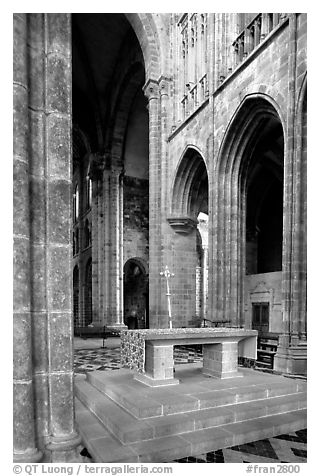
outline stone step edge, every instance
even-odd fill
[[[263,439],[266,438],[270,438],[289,431],[296,431],[305,427],[307,422],[307,416],[306,414],[302,423],[300,420],[296,422],[296,429],[292,430],[292,423],[282,424],[281,427],[281,431],[273,427],[268,429],[268,432],[264,431]],[[87,441],[81,429],[80,425],[77,424],[78,429],[83,441],[89,452],[95,459],[93,462],[107,462],[112,463],[112,461],[102,461],[99,454],[96,453],[94,446],[94,439]],[[196,456],[199,452],[188,451],[189,454],[181,450],[180,455],[179,454],[175,456],[175,460],[189,456]],[[251,436],[244,435],[235,443],[238,445],[248,443],[253,441]],[[229,447],[229,445],[224,446],[219,443],[218,445],[214,446],[208,451],[214,451]],[[137,460],[135,461],[130,457],[128,460],[124,459],[120,462],[143,462],[137,452]],[[114,435],[108,431],[96,416],[94,416],[95,419],[106,432],[114,438]],[[174,460],[168,460],[164,455],[162,461],[154,461],[157,462],[165,462],[169,463]],[[119,442],[119,446],[130,448],[131,444],[125,445],[118,440]],[[254,419],[250,420],[261,420],[269,416]],[[231,430],[232,423],[223,426],[228,426]],[[186,447],[189,443],[186,439]],[[87,407],[85,408],[94,415]],[[195,430],[199,432],[206,430]],[[157,439],[162,441],[163,437]],[[179,437],[183,438],[183,433]],[[293,411],[289,413],[296,413]],[[163,453],[166,450],[162,450]]]
[[[89,441],[87,438],[81,424],[78,423],[76,417],[76,427],[82,439],[82,443],[86,448],[93,459],[92,463],[102,462],[108,462],[99,460],[99,454],[95,451],[94,441],[100,437],[95,439],[91,438]],[[94,412],[86,407],[76,395],[74,400],[79,400],[86,410],[91,415],[94,420],[93,424],[98,424],[101,430],[105,432],[107,437],[109,435],[118,443],[119,447],[127,447],[117,438],[116,438],[114,434],[108,430],[98,417],[96,416]],[[138,456],[136,461],[134,461],[130,458],[128,461],[124,458],[122,462],[138,462]],[[75,414],[77,417],[77,410],[75,410]],[[113,461],[107,461],[110,463]]]
[[[114,436],[119,442],[124,445],[128,445],[133,442],[124,443],[121,439],[117,431],[113,431],[98,413],[88,406],[87,403],[82,400],[77,391],[76,394],[81,403],[86,407],[86,409],[94,415],[108,432]],[[292,411],[305,409],[305,407],[299,405],[298,408],[291,409],[287,411],[282,411],[278,413],[277,411],[271,413],[271,414],[258,417],[257,418],[264,418],[270,416],[281,415],[287,413],[291,413]],[[171,436],[176,435],[180,436],[192,432],[199,430],[192,429],[184,432],[171,433],[170,432]],[[136,442],[145,441],[155,440],[157,439],[156,435],[151,438],[141,438],[136,440]],[[124,409],[111,399],[107,396],[103,394],[106,398],[110,400],[119,408],[126,413],[130,413],[125,409]],[[226,424],[225,422],[217,425],[214,424],[206,427],[205,429],[221,427]],[[248,419],[240,419],[232,423],[239,423],[254,420],[255,418],[250,418]],[[210,408],[203,409],[193,410],[194,412],[198,412],[210,410]],[[276,398],[284,398],[288,396],[286,395],[275,397],[270,397],[269,400]],[[133,415],[131,415],[139,421],[145,421],[147,424],[147,419],[139,419]],[[238,405],[240,406],[249,402],[243,402],[236,404],[231,405]],[[298,392],[297,396],[302,396],[302,392]],[[297,399],[297,404],[301,403],[299,399]],[[255,401],[268,400],[268,399],[255,400]],[[150,426],[150,428],[153,428],[153,435],[154,433],[154,427]],[[224,405],[223,407],[231,406],[229,405]],[[160,422],[161,416],[154,418],[159,418]],[[275,410],[278,408],[275,405]],[[85,382],[89,385],[89,382]],[[96,391],[100,391],[97,388]],[[220,408],[219,406],[214,408]],[[169,416],[174,414],[170,414]]]
[[[307,413],[304,418],[300,417],[300,419],[295,421],[295,429],[292,429],[293,423],[281,423],[281,430],[275,427],[264,429],[264,434],[260,439],[266,439],[274,437],[281,434],[284,434],[306,428],[307,424]],[[242,435],[242,437],[238,436],[238,440],[235,444],[237,446],[259,440],[253,440],[251,436],[246,435]],[[276,415],[269,415],[264,417],[254,418],[246,421],[263,421],[264,418],[268,419],[273,417]],[[232,425],[237,424],[243,422],[239,422],[226,424],[220,427],[226,430],[232,429]],[[290,414],[295,414],[296,412],[307,411],[306,409],[301,409],[297,410],[292,410],[285,413]],[[230,447],[228,445],[224,446],[220,445],[220,448],[216,448],[208,451],[214,451]],[[190,456],[196,456],[200,453],[197,451],[191,451]],[[183,438],[183,434],[178,435]],[[196,431],[202,431],[201,429]],[[205,431],[206,429],[202,430]]]
[[[77,398],[86,409],[91,414],[99,421],[100,425],[122,445],[125,446],[133,443],[132,442],[124,443],[120,438],[119,433],[120,431],[116,428],[114,432],[108,425],[108,422],[103,421],[103,416],[90,407],[90,401],[88,402],[83,400],[83,393],[85,393],[85,390],[80,389],[75,386],[75,398]],[[97,388],[93,386],[87,381],[85,381],[86,385],[93,387],[95,391],[100,393],[107,400],[113,404],[122,412],[128,414],[128,416],[135,418],[139,422],[137,418],[115,402],[106,395],[101,392]],[[148,430],[153,428],[149,425],[146,425],[149,427]],[[143,439],[144,440],[136,440],[139,441],[148,441]],[[109,423],[112,424],[112,422]]]
[[[86,383],[87,382],[112,401],[131,415],[138,419],[145,420],[159,416],[159,417],[167,415],[163,413],[163,409],[161,415],[153,415],[144,417],[138,416],[130,410],[127,406],[117,399],[118,395],[109,390],[109,394],[107,388],[100,388],[91,380],[86,379]],[[300,395],[306,393],[301,390],[295,390],[295,391],[288,393],[277,395],[268,396],[260,398],[253,398],[248,400],[244,400],[240,402],[234,401],[223,405],[213,406],[208,406],[204,408],[200,408],[189,410],[184,410],[184,413],[191,413],[194,411],[204,410],[216,408],[227,407],[233,405],[239,404],[259,401],[266,400],[278,397],[283,397],[293,395]],[[182,412],[174,412],[169,415],[176,415]],[[159,401],[159,406],[163,406],[162,405]]]
[[[266,415],[262,415],[254,418],[240,419],[233,422],[216,424],[210,425],[203,428],[194,429],[187,431],[170,433],[169,437],[170,436],[178,436],[183,437],[183,435],[189,434],[194,432],[207,430],[215,428],[222,428],[225,426],[234,424],[243,423],[264,418],[273,417],[277,415],[282,415],[291,413],[296,411],[307,410],[306,404],[305,406],[288,410],[288,411],[277,412]],[[152,441],[163,438],[164,437],[158,437],[139,439],[135,441],[130,442],[126,443],[121,440],[118,435],[109,428],[106,425],[101,419],[99,415],[95,411],[88,407],[79,399],[86,408],[96,419],[106,432],[113,436],[119,443],[125,447],[129,446],[134,443]],[[279,396],[274,398],[280,398]],[[198,409],[194,411],[199,411]]]

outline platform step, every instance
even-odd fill
[[[166,415],[192,412],[196,410],[214,408],[226,405],[248,402],[285,395],[290,395],[305,391],[305,382],[289,380],[279,376],[275,379],[264,374],[256,379],[255,384],[249,385],[250,381],[241,381],[237,378],[229,381],[219,381],[210,378],[200,384],[184,383],[170,388],[147,388],[132,378],[132,373],[123,370],[120,374],[113,372],[97,372],[88,373],[87,378],[88,382],[128,412],[138,418],[143,419]]]
[[[279,434],[306,428],[306,382],[271,374],[246,370],[243,378],[235,378],[228,381],[205,377],[202,373],[193,367],[186,367],[177,373],[181,384],[172,387],[150,388],[133,379],[134,372],[125,369],[109,372],[90,372],[86,378],[77,376],[75,384],[76,406],[76,419],[79,431],[88,450],[95,462],[169,462],[180,458],[274,436]]]
[[[154,435],[153,428],[143,420],[139,420],[127,412],[123,408],[119,406],[86,381],[82,380],[77,382],[75,388],[75,393],[78,398],[88,409],[92,411],[106,428],[117,438],[123,443],[152,439]]]
[[[291,385],[286,386],[278,385],[268,391],[273,394],[266,398],[266,390],[256,389],[250,393],[251,400],[248,401],[248,387],[236,389],[236,404],[233,399],[228,400],[229,393],[222,391],[216,391],[216,401],[213,402],[212,392],[206,393],[198,400],[194,399],[193,410],[185,411],[186,405],[189,406],[188,396],[167,394],[162,390],[162,395],[158,397],[162,402],[156,406],[158,413],[156,417],[139,418],[128,411],[85,379],[77,382],[75,391],[78,398],[90,409],[112,434],[124,444],[184,433],[200,429],[214,427],[227,424],[306,408],[306,392],[288,394],[284,391],[291,390]],[[144,400],[147,401],[147,397],[133,395],[133,399],[140,398],[139,405],[143,404]],[[154,403],[148,401],[150,409]],[[258,399],[252,400],[254,394]],[[101,382],[97,378],[94,383]],[[175,411],[179,408],[180,412]]]
[[[199,430],[174,436],[161,437],[146,441],[133,443],[125,445],[119,442],[90,411],[76,397],[76,418],[80,435],[94,462],[102,462],[106,463],[123,462],[133,463],[138,462],[167,462],[186,457],[246,443],[264,438],[268,438],[284,433],[289,433],[306,427],[307,419],[306,410],[299,410],[274,416],[262,417],[245,422],[228,424],[212,428]]]

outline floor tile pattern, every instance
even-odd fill
[[[282,435],[275,437],[228,448],[215,451],[195,457],[189,457],[176,460],[177,463],[267,463],[307,463],[307,429],[287,435]]]
[[[99,370],[113,370],[121,368],[120,357],[120,348],[115,348],[111,349],[105,348],[97,348],[95,349],[81,349],[75,350],[74,363],[74,369],[75,373],[84,373]],[[175,364],[191,363],[203,360],[202,359],[202,353],[193,349],[189,349],[181,346],[174,349],[174,356]]]
[[[86,373],[91,371],[100,370],[115,370],[121,368],[120,359],[120,349],[112,349],[102,348],[100,349],[86,350],[88,349],[75,350],[74,361],[74,369],[75,373]]]
[[[294,433],[279,436],[225,449],[222,449],[194,457],[192,456],[174,461],[180,463],[271,463],[305,463],[307,460],[307,430],[301,430]],[[75,373],[81,374],[97,370],[111,371],[121,368],[120,357],[120,347],[112,348],[76,349],[74,357],[74,367]],[[192,363],[202,360],[202,355],[199,349],[181,347],[174,348],[174,359],[176,364]]]

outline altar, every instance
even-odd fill
[[[173,346],[178,345],[186,345],[201,344],[203,348],[203,374],[222,379],[242,377],[242,373],[238,371],[238,357],[242,357],[255,360],[257,351],[257,331],[239,328],[174,328],[170,329],[160,329],[126,330],[121,332],[121,364],[136,371],[135,379],[149,386],[162,386],[179,384],[179,380],[174,377],[174,365]]]

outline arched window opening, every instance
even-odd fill
[[[186,151],[179,165],[177,170],[173,188],[172,201],[172,205],[171,207],[173,216],[187,216],[196,221],[200,212],[207,214],[208,212],[208,178],[206,166],[204,160],[196,149],[189,147]]]
[[[192,113],[207,99],[208,95],[207,66],[207,14],[189,13],[184,13],[180,18],[177,25],[180,42],[180,53],[181,59],[179,62],[179,67],[181,71],[178,87],[179,95],[179,108],[178,112],[180,120],[184,121]]]
[[[86,205],[87,209],[90,209],[92,205],[92,181],[90,177],[88,176],[87,175],[86,186]]]
[[[174,252],[173,269],[176,279],[172,281],[172,293],[175,297],[173,301],[173,314],[177,314],[179,321],[178,326],[199,326],[205,315],[206,310],[207,268],[206,264],[207,258],[207,247],[208,235],[207,231],[208,221],[208,177],[206,165],[200,153],[193,147],[188,147],[179,164],[175,176],[173,187],[171,207],[171,215],[168,220],[175,234],[172,238]]]
[[[208,287],[208,221],[209,219],[208,214],[201,211],[198,215],[197,234],[197,243],[198,265],[196,269],[196,314],[197,318],[205,319],[207,315]]]
[[[79,217],[79,189],[77,183],[74,190],[73,199],[73,215],[74,221],[77,221]]]
[[[77,227],[74,232],[73,235],[73,245],[74,255],[76,255],[78,254],[80,249],[79,242],[79,228]]]
[[[127,261],[124,267],[124,320],[129,329],[142,328],[148,327],[148,282],[148,277],[143,266],[138,259],[133,258]]]
[[[258,139],[251,158],[247,176],[246,254],[246,275],[281,271],[282,267],[283,202],[283,131],[279,120],[271,118]]]
[[[86,219],[84,227],[84,247],[86,248],[90,246],[91,244],[91,224],[88,219]]]

